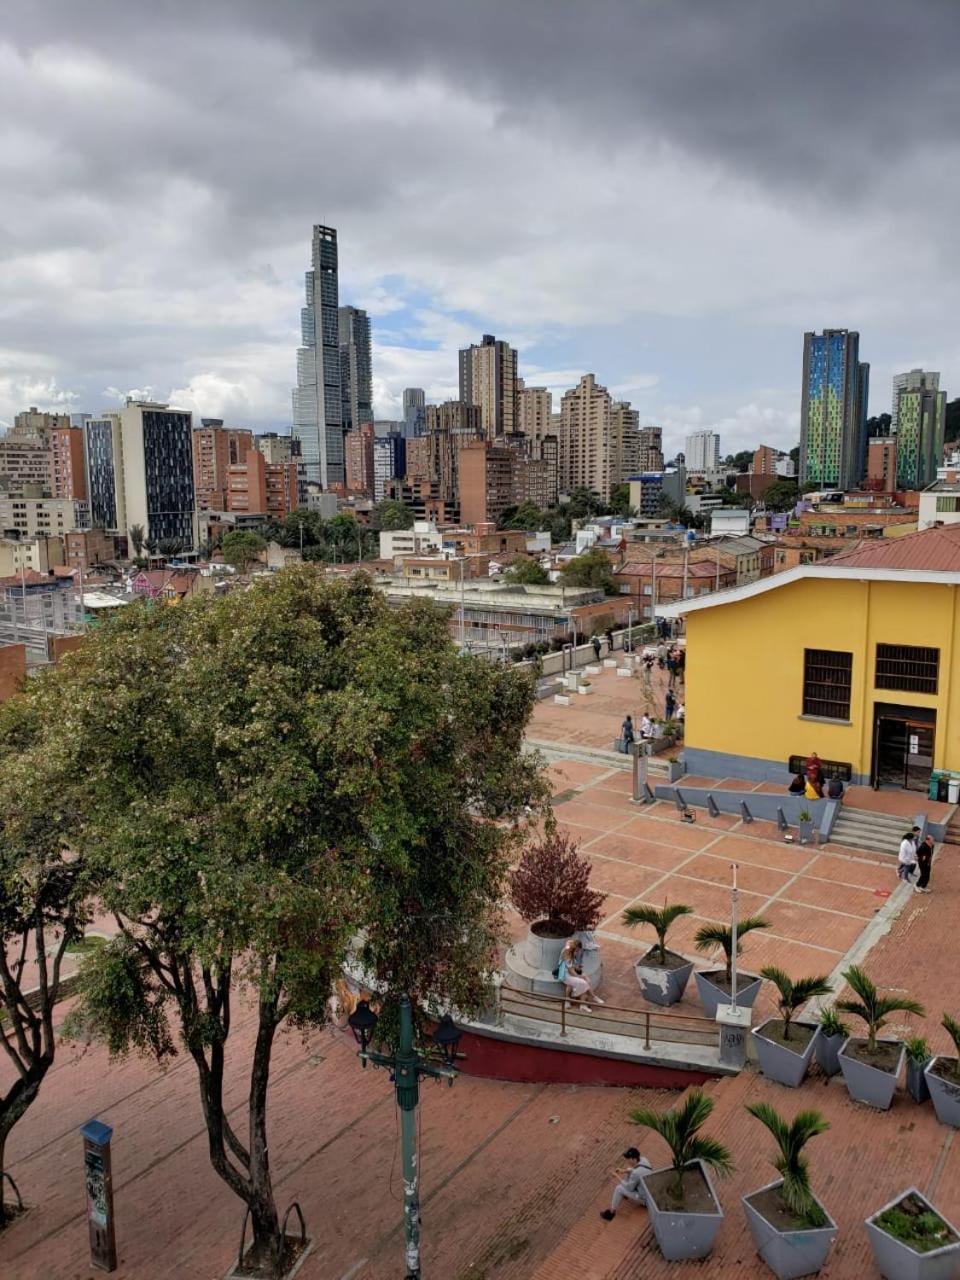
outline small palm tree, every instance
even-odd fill
[[[629,1118],[632,1123],[652,1130],[660,1135],[670,1148],[675,1177],[668,1190],[669,1195],[676,1201],[683,1201],[683,1172],[694,1161],[699,1160],[722,1176],[730,1173],[734,1167],[730,1152],[715,1139],[700,1136],[699,1131],[711,1114],[715,1103],[700,1090],[695,1088],[681,1105],[665,1112],[658,1112],[651,1109],[642,1109],[631,1112]]]
[[[684,915],[693,913],[693,908],[685,904],[665,904],[662,909],[649,905],[629,906],[622,914],[623,923],[628,926],[649,925],[655,930],[657,936],[658,962],[661,966],[666,964],[666,937],[669,929],[676,919]]]
[[[783,1179],[779,1194],[788,1211],[812,1227],[823,1227],[828,1219],[814,1197],[810,1187],[808,1162],[802,1151],[811,1138],[829,1129],[830,1125],[818,1111],[805,1110],[798,1113],[789,1125],[769,1103],[760,1102],[746,1106],[747,1111],[765,1125],[779,1146],[780,1156],[771,1162]]]
[[[723,949],[725,957],[725,975],[728,982],[732,980],[732,959],[733,943],[731,926],[711,924],[700,928],[695,936],[695,945],[698,951],[707,951],[717,945]],[[769,927],[769,922],[758,916],[750,916],[738,923],[737,951],[738,957],[741,951],[741,941],[744,935],[752,931]]]
[[[881,997],[876,987],[864,970],[857,966],[851,966],[842,976],[859,1000],[843,999],[836,1002],[836,1009],[858,1016],[867,1025],[867,1051],[875,1051],[878,1032],[885,1026],[888,1015],[897,1012],[913,1013],[921,1017],[925,1011],[923,1005],[909,997]]]
[[[785,1041],[790,1039],[791,1020],[795,1012],[811,998],[829,994],[833,989],[826,976],[822,976],[799,979],[795,982],[780,968],[773,966],[766,966],[760,970],[760,976],[771,982],[777,987],[779,995],[777,1006],[783,1021],[783,1037]]]
[[[949,1015],[944,1013],[941,1024],[948,1033],[953,1041],[956,1051],[957,1056],[952,1065],[952,1073],[957,1080],[960,1080],[960,1022]]]
[[[137,524],[132,524],[129,529],[129,539],[133,547],[135,555],[140,556],[144,545],[145,533],[143,525]]]

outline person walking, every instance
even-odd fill
[[[605,632],[605,636],[608,648],[607,650],[609,654],[613,652],[614,644],[614,636],[612,627],[608,627]]]
[[[598,636],[594,635],[591,642],[594,650],[596,660],[599,661],[601,653],[601,642]]]
[[[934,849],[934,842],[932,836],[926,835],[917,848],[917,864],[919,868],[919,875],[914,890],[919,893],[930,893],[929,883]]]
[[[920,828],[915,826],[902,838],[899,850],[897,874],[899,879],[909,884],[912,876],[918,864],[918,855],[917,851]]]
[[[599,1215],[606,1221],[612,1221],[622,1201],[626,1199],[638,1205],[646,1205],[646,1196],[643,1186],[643,1176],[652,1170],[652,1164],[632,1146],[623,1153],[624,1157],[633,1162],[632,1167],[621,1168],[615,1171],[618,1181],[612,1195],[610,1207]]]
[[[621,727],[621,738],[627,750],[627,752],[636,739],[635,731],[631,715],[627,713]]]
[[[668,689],[665,696],[665,719],[669,721],[673,719],[676,706],[676,700],[673,691]]]

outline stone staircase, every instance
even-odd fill
[[[543,739],[535,739],[527,737],[526,745],[541,752],[549,762],[571,760],[629,771],[632,767],[631,757],[603,748],[569,742],[559,742]],[[647,759],[648,776],[666,777],[668,772],[666,760],[660,757],[652,756]],[[678,751],[682,750],[682,746],[678,746]]]
[[[944,843],[955,845],[960,845],[960,807],[953,810],[949,817],[944,837]]]
[[[844,804],[841,809],[829,838],[831,843],[851,848],[886,854],[896,857],[902,837],[913,826],[913,819],[899,815],[892,815],[849,807]]]

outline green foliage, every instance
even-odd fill
[[[167,558],[175,558],[183,552],[184,548],[184,544],[182,539],[174,537],[159,539],[157,548],[159,554]]]
[[[700,927],[695,936],[695,945],[698,950],[704,952],[716,946],[720,946],[724,952],[725,960],[726,978],[729,982],[732,977],[732,958],[733,940],[731,927],[717,924],[710,924]],[[758,916],[752,916],[744,919],[738,923],[737,938],[737,955],[742,952],[742,939],[747,933],[769,927],[769,922]]]
[[[945,441],[952,442],[960,438],[960,397],[947,402],[945,417]]]
[[[700,1136],[699,1131],[711,1114],[714,1104],[700,1089],[693,1089],[679,1106],[665,1112],[658,1112],[648,1108],[632,1111],[629,1116],[631,1123],[650,1129],[661,1136],[670,1149],[672,1167],[676,1175],[670,1192],[676,1201],[683,1201],[683,1172],[692,1161],[699,1160],[722,1176],[729,1174],[734,1168],[730,1152],[715,1139]]]
[[[251,530],[232,530],[223,536],[221,548],[224,562],[234,568],[240,573],[245,573],[250,565],[256,563],[261,552],[265,550],[267,545],[263,537]]]
[[[799,498],[799,491],[796,481],[792,479],[784,478],[777,481],[764,491],[761,500],[766,509],[773,512],[784,512],[792,509],[796,504]]]
[[[536,559],[516,559],[507,571],[505,575],[508,581],[515,584],[534,585],[543,585],[549,583],[550,579],[548,573]]]
[[[952,1235],[945,1221],[934,1211],[908,1212],[900,1206],[894,1206],[877,1216],[873,1221],[888,1234],[922,1254],[942,1247],[952,1241]]]
[[[858,999],[854,1000],[847,998],[836,1001],[836,1009],[852,1014],[862,1019],[867,1026],[867,1048],[872,1052],[876,1047],[877,1035],[884,1026],[889,1015],[896,1012],[904,1012],[922,1016],[925,1011],[920,1003],[906,996],[881,997],[875,985],[863,969],[857,966],[852,966],[843,972],[842,976]]]
[[[693,913],[693,908],[685,904],[666,904],[661,908],[645,904],[628,907],[622,914],[622,922],[629,927],[646,924],[653,928],[657,936],[657,945],[659,949],[659,961],[661,965],[666,963],[666,937],[671,926],[677,918]]]
[[[960,1079],[960,1022],[948,1014],[944,1013],[941,1023],[942,1027],[946,1030],[954,1044],[956,1059],[953,1064],[953,1073],[956,1078]]]
[[[373,512],[373,527],[379,531],[399,531],[413,528],[414,522],[414,512],[402,502],[394,499],[384,499],[375,506]]]
[[[779,1148],[779,1154],[772,1162],[783,1179],[780,1196],[786,1209],[813,1229],[826,1225],[827,1218],[814,1197],[809,1183],[809,1164],[802,1151],[811,1138],[828,1130],[830,1125],[819,1112],[812,1110],[801,1110],[791,1123],[787,1123],[769,1103],[761,1102],[746,1106],[746,1110],[765,1125],[774,1138]]]
[[[539,528],[545,514],[536,505],[530,502],[523,502],[519,506],[507,509],[499,523],[499,527],[503,529],[522,530],[535,530]]]
[[[129,541],[136,557],[140,557],[144,546],[145,538],[145,531],[143,525],[139,524],[134,524],[129,527],[128,534]]]
[[[834,1007],[820,1010],[819,1023],[824,1035],[831,1037],[849,1035],[849,1028],[838,1016]]]
[[[78,990],[80,999],[65,1021],[63,1035],[69,1039],[89,1035],[105,1044],[111,1057],[124,1058],[133,1050],[145,1057],[152,1056],[161,1061],[177,1054],[166,1012],[171,993],[153,981],[147,958],[137,948],[131,937],[122,935],[104,945],[94,949],[81,967]]]
[[[633,509],[630,504],[630,487],[628,482],[614,487],[611,493],[609,507],[609,511],[614,514],[626,517],[632,513]]]
[[[931,1056],[929,1042],[924,1036],[914,1036],[904,1040],[904,1046],[908,1059],[921,1066],[925,1065]]]
[[[564,585],[602,590],[609,595],[616,595],[618,590],[613,577],[613,567],[607,556],[599,548],[591,547],[584,553],[567,562],[560,571],[561,580]]]
[[[580,519],[599,515],[604,513],[604,504],[597,493],[584,486],[580,486],[573,489],[568,496],[567,510],[573,519]]]
[[[796,1010],[812,998],[829,994],[833,989],[826,975],[800,979],[793,981],[785,971],[775,966],[767,966],[760,969],[760,976],[769,981],[778,989],[777,1007],[783,1020],[783,1033],[785,1041],[790,1038],[791,1021]]]

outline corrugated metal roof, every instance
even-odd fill
[[[875,538],[861,541],[848,551],[842,551],[826,560],[824,564],[854,567],[914,570],[960,571],[960,525],[931,527],[899,538]]]

